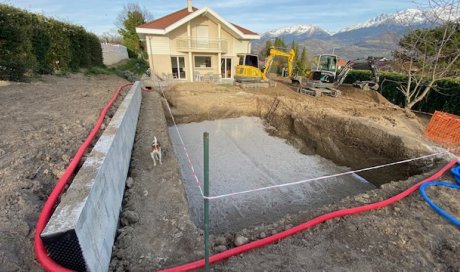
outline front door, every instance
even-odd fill
[[[222,78],[232,78],[232,59],[230,58],[222,58],[221,61],[221,74]]]

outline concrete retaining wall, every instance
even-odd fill
[[[77,174],[41,235],[49,254],[55,261],[68,268],[79,271],[108,271],[109,265],[125,186],[141,103],[141,96],[140,83],[136,82],[127,95],[104,132],[94,147],[89,156]]]

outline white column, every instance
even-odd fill
[[[146,41],[148,57],[150,69],[150,78],[153,79],[154,72],[153,59],[151,43],[151,37],[150,35],[146,35]]]
[[[191,29],[190,20],[187,24],[187,31],[188,43],[188,47],[189,71],[189,80],[190,82],[194,82],[193,63],[191,48],[191,41],[192,37],[191,33]]]
[[[218,74],[220,75],[220,79],[222,77],[221,72],[221,61],[222,55],[221,51],[222,47],[221,40],[221,25],[222,24],[218,23],[218,43],[219,47],[218,58],[217,62]]]

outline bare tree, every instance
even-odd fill
[[[99,40],[103,43],[120,44],[122,44],[123,40],[121,36],[119,35],[108,32],[105,32],[100,35],[99,36]]]
[[[144,7],[140,5],[137,3],[129,3],[125,5],[124,5],[122,10],[118,15],[116,19],[115,24],[118,28],[120,28],[124,27],[124,22],[127,20],[130,13],[136,13],[140,14],[145,21],[150,21],[154,19],[154,17],[151,12]]]
[[[123,45],[127,47],[130,55],[136,55],[139,57],[142,53],[143,49],[142,44],[136,32],[136,27],[143,24],[148,21],[153,20],[153,15],[146,9],[135,3],[126,4],[120,13],[117,18],[116,24],[118,27],[118,32],[122,37]]]
[[[409,109],[426,97],[430,92],[438,88],[437,83],[442,80],[458,77],[460,73],[460,43],[459,20],[459,9],[460,5],[458,0],[429,0],[429,8],[425,9],[423,15],[425,20],[430,25],[425,25],[424,28],[412,30],[400,40],[399,47],[395,52],[395,61],[407,76],[406,82],[397,88],[405,96],[405,107]]]
[[[407,81],[398,88],[405,97],[405,107],[409,109],[426,97],[430,92],[438,88],[437,83],[442,80],[459,76],[460,72],[460,36],[459,17],[460,5],[458,0],[430,0],[428,9],[424,9],[425,21],[430,23],[423,28],[412,30],[401,39],[399,43],[399,47],[394,54],[396,62],[407,76]]]

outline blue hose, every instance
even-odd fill
[[[436,181],[430,182],[425,183],[420,186],[420,192],[425,201],[439,214],[458,227],[460,227],[460,220],[454,217],[445,211],[435,204],[433,202],[427,195],[425,191],[426,187],[433,186],[440,186],[447,187],[460,190],[460,166],[458,166],[451,169],[451,173],[452,173],[455,179],[458,184],[452,184],[452,183]]]

